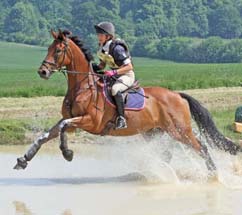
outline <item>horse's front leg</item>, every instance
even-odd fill
[[[84,130],[88,130],[91,128],[93,128],[94,124],[90,115],[84,115],[84,116],[67,119],[62,121],[59,126],[60,128],[60,148],[62,152],[64,158],[68,161],[72,161],[73,157],[73,151],[68,148],[66,131],[67,129],[80,128]]]
[[[14,169],[25,169],[27,165],[27,162],[31,160],[36,154],[40,148],[42,144],[43,144],[54,138],[58,137],[60,129],[60,126],[63,121],[63,119],[61,120],[47,132],[43,134],[39,137],[33,142],[28,150],[24,155],[23,157],[17,158],[17,163],[14,167]]]

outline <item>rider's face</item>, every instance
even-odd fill
[[[109,36],[107,35],[98,33],[97,35],[99,44],[102,45],[109,39]]]

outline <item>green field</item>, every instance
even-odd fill
[[[199,64],[177,63],[166,61],[157,60],[144,58],[135,58],[134,61],[137,76],[143,85],[162,86],[174,90],[197,89],[206,88],[238,86],[242,85],[242,64]]]
[[[38,67],[39,67],[47,52],[47,48],[40,47],[36,47],[24,45],[11,43],[0,42],[0,81],[0,97],[28,97],[35,96],[54,95],[59,96],[64,94],[65,90],[65,84],[66,82],[64,76],[60,74],[57,74],[53,76],[51,81],[46,81],[40,78],[37,73]]]
[[[143,86],[161,86],[176,90],[210,88],[225,86],[240,86],[242,82],[242,64],[188,64],[171,62],[145,58],[133,58],[137,78]],[[34,47],[25,45],[10,43],[0,42],[0,97],[28,97],[52,95],[55,96],[64,96],[66,89],[66,79],[62,74],[58,73],[54,74],[48,81],[42,79],[37,75],[37,70],[45,56],[47,52],[47,48],[39,47]],[[29,127],[28,122],[23,119],[10,119],[6,121],[0,121],[0,133],[5,134],[5,139],[0,144],[7,143],[23,143],[25,138],[24,134]],[[212,114],[216,123],[221,131],[227,136],[237,140],[241,138],[239,134],[235,134],[230,128],[234,118],[234,109],[219,111],[213,111]],[[11,138],[15,139],[13,142]]]
[[[133,60],[137,79],[140,81],[143,86],[160,86],[175,90],[194,89],[227,86],[240,86],[242,82],[242,64],[193,64],[177,63],[166,61],[144,58],[134,58]],[[66,81],[63,75],[59,73],[53,75],[50,80],[46,81],[40,78],[37,73],[37,70],[45,56],[47,52],[47,48],[30,46],[11,43],[0,42],[0,97],[26,97],[50,95],[59,96],[64,96],[66,89]]]

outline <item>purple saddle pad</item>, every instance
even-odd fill
[[[132,89],[127,93],[124,99],[125,105],[125,110],[137,110],[135,111],[141,110],[144,108],[145,104],[145,95],[143,87],[138,89],[132,90]],[[112,96],[107,92],[108,91],[103,90],[103,93],[107,101],[111,106],[116,107],[115,103]]]

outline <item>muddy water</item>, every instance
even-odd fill
[[[157,138],[148,143],[139,136],[131,138],[100,138],[92,144],[69,144],[75,153],[74,160],[69,163],[64,160],[55,142],[45,145],[24,171],[17,171],[12,169],[18,156],[23,154],[28,146],[12,147],[0,146],[0,215],[39,215],[77,215],[81,214],[96,215],[157,215],[171,215],[175,214],[182,215],[226,215],[231,214],[242,215],[242,157],[235,157],[211,149],[211,154],[218,168],[217,178],[209,178],[203,160],[191,150],[171,140],[167,137],[163,137],[161,141]],[[167,163],[167,153],[173,157]]]

